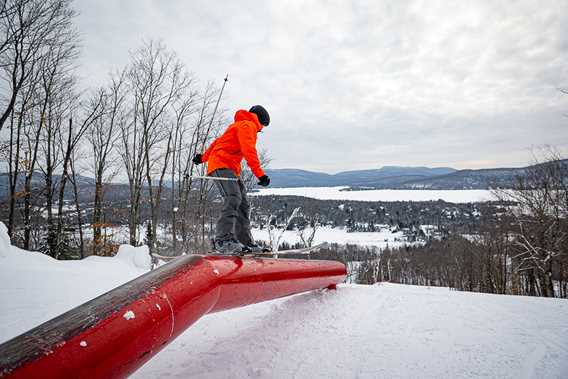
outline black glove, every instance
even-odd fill
[[[270,184],[270,178],[266,175],[262,175],[264,176],[259,177],[259,182],[257,183],[258,185],[266,187],[267,186]]]
[[[192,160],[194,164],[198,165],[203,163],[202,158],[202,154],[196,154]]]

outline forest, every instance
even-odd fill
[[[100,87],[84,89],[77,72],[77,60],[81,53],[79,33],[75,25],[76,13],[71,0],[12,0],[3,2],[0,11],[0,58],[2,82],[0,127],[4,196],[2,215],[13,244],[28,250],[39,250],[57,259],[78,258],[93,254],[108,255],[116,251],[116,246],[107,246],[104,236],[108,215],[113,209],[115,190],[119,188],[124,206],[120,221],[128,226],[129,243],[136,246],[144,241],[153,252],[156,247],[157,224],[165,212],[170,216],[173,250],[202,246],[209,213],[211,184],[193,178],[204,173],[190,161],[194,154],[202,150],[226,122],[225,112],[219,105],[223,90],[211,82],[201,83],[176,54],[159,41],[146,41],[130,52],[130,62],[124,67],[115,67]]]
[[[494,222],[482,223],[477,233],[470,235],[454,234],[416,246],[384,250],[375,258],[366,260],[358,267],[358,281],[369,284],[382,281],[399,283],[448,287],[459,290],[490,293],[567,298],[568,292],[568,166],[553,153],[546,161],[531,168],[512,190],[497,190],[496,194],[511,203]]]

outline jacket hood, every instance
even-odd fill
[[[236,122],[243,121],[249,121],[254,123],[257,127],[257,131],[262,131],[263,127],[260,123],[256,114],[253,113],[246,110],[241,109],[236,112],[234,117],[234,121]]]

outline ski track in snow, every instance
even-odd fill
[[[342,285],[338,291],[318,291],[207,316],[194,325],[135,374],[134,378],[325,378],[406,378],[410,377],[433,378],[567,378],[568,371],[568,302],[547,299],[503,296],[458,292],[445,289],[384,284],[373,286]]]

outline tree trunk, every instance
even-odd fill
[[[78,193],[78,189],[75,172],[75,167],[73,162],[71,162],[72,183],[73,187],[74,195],[75,205],[77,216],[77,221],[79,232],[79,242],[80,256],[82,260],[85,257],[84,252],[84,240],[83,233],[82,229],[83,225],[81,210]]]
[[[45,184],[45,190],[47,214],[47,254],[55,258],[57,253],[58,237],[56,233],[56,228],[54,223],[52,205],[53,207],[53,201],[52,197],[53,191],[53,175],[52,146],[52,122],[50,116],[47,126],[47,137],[46,146],[47,150],[46,155]]]
[[[102,174],[99,172],[97,175],[95,186],[95,191],[94,204],[92,224],[93,232],[93,254],[97,255],[102,247],[102,228],[101,228],[103,220],[102,217],[102,201],[103,196],[102,192],[103,188],[102,179]]]
[[[19,172],[20,137],[21,133],[22,116],[21,113],[18,122],[15,145],[13,139],[13,116],[10,128],[9,167],[10,189],[9,219],[8,224],[8,233],[11,239],[13,239],[15,215],[16,195],[16,191]],[[15,154],[13,152],[13,147],[15,146]]]
[[[70,117],[69,121],[68,136],[62,172],[60,176],[59,189],[58,200],[57,221],[55,229],[55,233],[57,240],[56,250],[52,253],[57,257],[61,254],[59,241],[63,232],[63,214],[64,200],[66,184],[68,176],[69,165],[71,158],[73,149],[72,138],[72,131],[73,127],[72,120]]]

